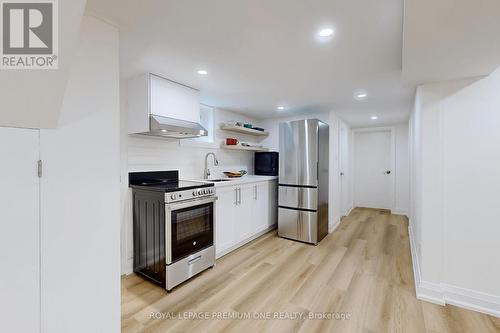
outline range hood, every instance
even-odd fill
[[[207,131],[204,127],[197,123],[166,117],[154,115],[150,115],[150,131],[142,134],[156,136],[160,136],[164,137],[181,139],[184,138],[194,138],[208,135]]]
[[[200,109],[199,92],[198,90],[151,73],[146,73],[134,78],[130,79],[128,83],[128,133],[168,138],[182,139],[187,138],[194,138],[208,135],[207,131],[200,123]]]

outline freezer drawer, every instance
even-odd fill
[[[291,208],[296,208],[312,210],[317,210],[317,205],[318,189],[316,188],[295,187],[287,186],[283,186],[279,185],[279,206],[283,206]]]
[[[314,244],[318,243],[317,220],[317,212],[303,211],[302,210],[290,209],[279,207],[278,212],[278,235],[282,237]]]

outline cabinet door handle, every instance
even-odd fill
[[[238,205],[238,188],[235,188],[235,199],[236,197],[235,201],[235,205]]]
[[[257,185],[255,185],[254,188],[254,199],[257,200]]]
[[[241,206],[241,200],[242,202],[241,195],[241,188],[238,188],[239,196],[239,203]]]

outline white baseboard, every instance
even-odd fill
[[[133,258],[129,258],[123,266],[122,265],[121,272],[122,276],[125,275],[125,276],[129,275],[133,273]]]
[[[488,294],[442,283],[438,284],[422,280],[417,251],[411,225],[408,228],[410,241],[410,245],[413,267],[416,293],[416,297],[421,300],[441,305],[448,304],[483,313],[497,317],[500,317],[500,297],[495,295]]]
[[[329,223],[328,232],[331,233],[338,227],[340,223],[340,219],[334,222],[331,222]]]
[[[408,227],[410,246],[414,276],[416,295],[418,299],[441,305],[445,305],[445,302],[442,293],[439,286],[428,282],[421,281],[421,274],[417,249],[411,226],[411,222]]]
[[[408,216],[409,214],[407,210],[399,208],[394,208],[396,209],[391,210],[391,213],[395,215],[399,215]]]
[[[437,284],[425,281],[419,280],[418,286],[416,282],[416,297],[421,300],[436,304],[443,306],[447,304],[440,284]]]
[[[347,210],[347,213],[344,213],[346,214],[342,216],[346,216],[346,217],[350,215],[352,211],[352,210],[356,207],[352,206]]]
[[[471,310],[491,315],[496,317],[500,317],[500,297],[495,295],[488,294],[450,285],[445,285],[443,286],[446,303]]]

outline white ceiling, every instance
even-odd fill
[[[500,65],[500,0],[405,0],[403,66],[403,76],[405,81],[411,83],[419,83],[432,82],[487,75]]]
[[[349,123],[356,126],[374,125],[369,117],[374,114],[380,116],[377,125],[406,121],[414,99],[414,86],[403,87],[401,75],[402,25],[402,0],[237,0],[213,0],[209,1],[189,0],[158,0],[154,1],[120,0],[88,0],[88,10],[118,25],[121,31],[121,71],[124,78],[146,71],[150,71],[200,89],[203,103],[243,113],[258,118],[286,116],[296,113],[334,110]],[[319,29],[330,26],[335,29],[335,36],[326,42],[318,41],[316,34]],[[359,88],[368,92],[368,98],[362,102],[354,100],[353,95]],[[202,68],[210,72],[205,76],[199,76],[196,71]],[[286,105],[287,111],[276,110],[277,105]]]

